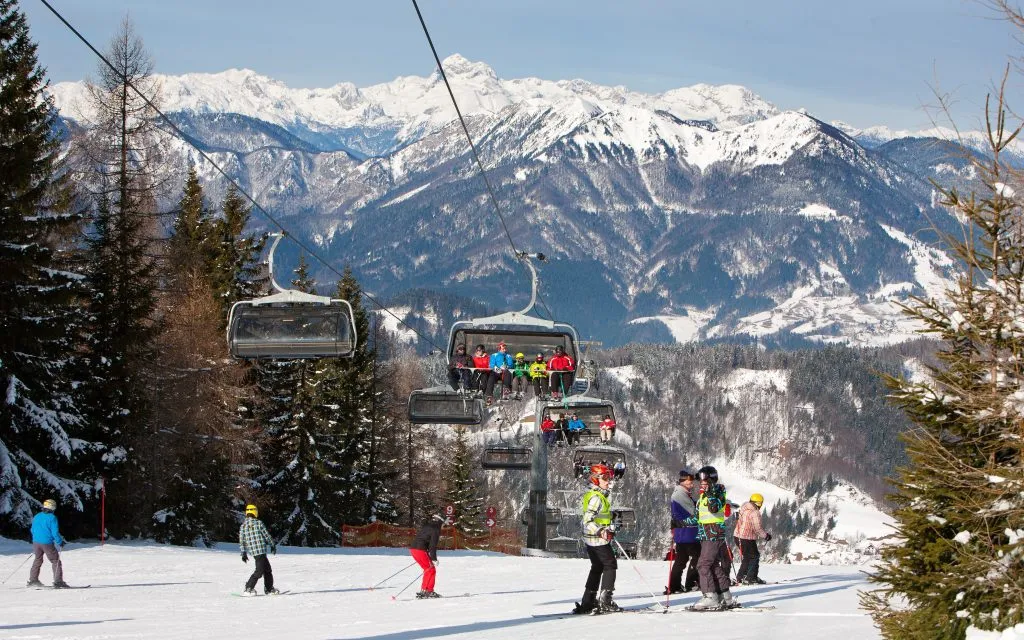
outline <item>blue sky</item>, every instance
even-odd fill
[[[782,108],[804,107],[823,120],[839,119],[861,127],[877,124],[916,129],[931,124],[923,105],[934,105],[933,87],[956,95],[956,122],[963,128],[977,128],[985,96],[1011,56],[1024,53],[1011,28],[977,0],[770,0],[695,1],[577,0],[419,0],[441,58],[454,52],[490,64],[501,77],[581,78],[653,93],[696,83],[742,84]],[[230,68],[249,68],[295,87],[326,87],[346,80],[361,86],[387,81],[401,75],[428,75],[434,65],[410,0],[244,0],[50,0],[92,43],[104,46],[125,14],[130,14],[160,73],[215,72]],[[52,81],[78,80],[94,72],[96,60],[38,0],[21,0]]]

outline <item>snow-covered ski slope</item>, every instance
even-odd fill
[[[230,595],[240,590],[253,565],[242,563],[235,544],[208,550],[142,543],[70,546],[62,553],[66,581],[93,586],[83,591],[26,590],[27,564],[0,588],[0,638],[59,640],[164,638],[273,639],[298,638],[396,640],[400,638],[547,639],[584,637],[639,638],[681,637],[712,624],[717,638],[800,639],[880,637],[867,615],[858,609],[858,591],[868,586],[860,567],[795,565],[763,566],[761,576],[767,580],[793,580],[785,583],[735,588],[735,593],[743,604],[776,606],[769,612],[695,613],[682,611],[698,597],[693,594],[672,595],[669,615],[616,614],[565,618],[538,618],[533,615],[567,612],[581,595],[589,564],[586,560],[516,557],[480,552],[439,552],[438,600],[414,600],[418,582],[395,600],[391,597],[418,575],[410,569],[373,592],[366,588],[412,562],[403,549],[281,549],[271,560],[277,587],[291,590],[290,595],[241,598]],[[626,562],[620,562],[616,601],[625,608],[645,608],[653,599],[638,575]],[[8,576],[32,551],[27,543],[0,540],[0,576]],[[667,562],[637,562],[651,587],[660,591],[667,576]],[[52,576],[47,562],[40,576],[48,585]]]

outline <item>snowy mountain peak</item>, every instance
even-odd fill
[[[469,60],[457,53],[449,56],[441,62],[446,74],[450,76],[475,77],[484,78],[490,80],[497,80],[497,75],[494,70],[490,66],[483,62],[475,62]]]

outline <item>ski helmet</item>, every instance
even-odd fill
[[[603,477],[608,480],[612,479],[614,475],[613,471],[609,467],[604,464],[595,464],[590,466],[590,480],[591,484],[598,485],[599,483],[599,479]]]
[[[521,352],[517,352],[515,355],[515,359],[524,359],[525,357],[525,355]]]
[[[707,481],[711,484],[717,483],[719,478],[717,470],[712,466],[708,465],[701,468],[696,474],[698,481]]]
[[[49,511],[55,511],[57,507],[57,502],[53,499],[47,499],[43,502],[42,509]]]
[[[245,514],[248,518],[250,516],[254,518],[258,518],[258,510],[255,504],[247,504],[245,510]]]
[[[754,503],[756,506],[761,507],[764,501],[762,494],[758,493],[753,493],[750,497],[750,502]]]

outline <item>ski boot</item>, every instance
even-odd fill
[[[597,613],[612,613],[622,611],[622,608],[612,600],[612,590],[604,590],[599,593],[597,608]]]
[[[417,592],[416,597],[418,599],[426,599],[439,598],[442,596],[434,591],[420,590],[422,591]]]
[[[55,581],[53,584],[53,588],[56,589],[67,589],[71,588],[70,585],[63,581]]]
[[[670,595],[675,594],[684,593],[684,589],[681,587],[666,587],[663,592],[663,595]]]
[[[253,597],[258,595],[254,588],[244,588],[240,596],[247,597]]]
[[[720,609],[721,605],[718,594],[713,592],[709,593],[704,593],[702,598],[692,606],[692,610],[697,611],[715,611]]]
[[[762,585],[767,583],[758,577],[746,577],[742,582],[742,584],[747,585]]]
[[[728,589],[719,594],[720,602],[720,608],[724,610],[727,609],[737,608],[741,606],[740,602],[738,602]]]
[[[597,592],[593,590],[585,590],[583,597],[581,602],[577,603],[572,612],[574,614],[588,614],[595,610],[597,603]]]
[[[29,580],[26,584],[26,588],[40,588],[45,586],[40,580],[36,579],[34,580]]]
[[[281,593],[279,589],[273,587],[265,591],[265,595],[277,595]]]

